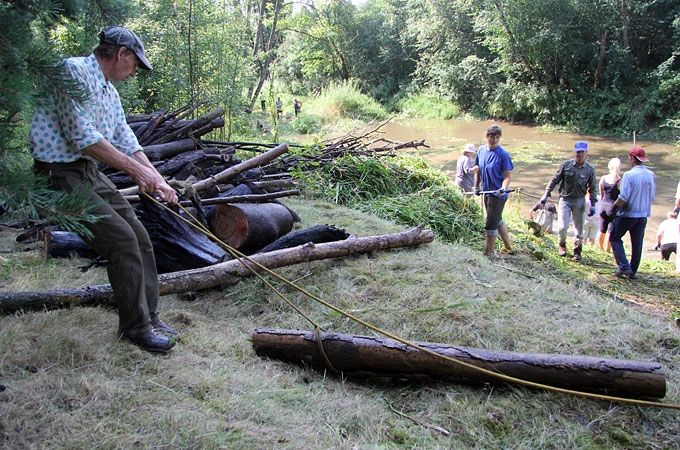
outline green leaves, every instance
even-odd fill
[[[327,199],[387,218],[403,224],[414,225],[424,224],[434,230],[440,238],[450,242],[473,239],[478,239],[483,229],[481,211],[474,199],[465,198],[441,171],[433,168],[420,158],[405,156],[392,159],[382,158],[360,157],[347,155],[322,166],[315,174],[317,176],[304,179],[310,189]]]

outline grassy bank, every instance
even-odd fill
[[[244,448],[362,448],[370,447],[469,448],[677,448],[680,427],[676,412],[620,406],[504,386],[471,387],[440,383],[373,382],[349,380],[278,362],[260,359],[253,353],[248,338],[254,327],[309,328],[305,321],[283,304],[259,281],[247,278],[235,287],[207,292],[190,302],[171,296],[162,299],[163,317],[183,331],[182,343],[168,356],[155,356],[115,340],[116,312],[105,308],[76,308],[0,317],[0,443],[7,448],[99,447]],[[577,275],[571,262],[559,268],[527,253],[490,260],[468,246],[437,241],[422,247],[299,265],[280,270],[326,299],[406,338],[502,350],[577,354],[659,361],[665,368],[669,384],[666,401],[680,402],[680,341],[677,330],[667,322],[602,292],[591,280]],[[14,252],[7,229],[2,234],[1,290],[71,286],[100,282],[106,278],[101,267],[83,274],[76,269],[83,260],[44,261],[37,252]],[[402,230],[403,226],[340,206],[313,199],[297,199],[286,202],[301,215],[305,225],[330,222],[361,236]],[[291,295],[313,318],[332,331],[367,334],[361,327],[305,300]],[[388,404],[422,421],[446,428],[452,435],[443,436],[392,412]],[[512,236],[519,241],[519,229]]]

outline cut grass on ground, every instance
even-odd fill
[[[182,342],[167,356],[152,355],[115,339],[117,312],[103,308],[77,308],[0,316],[0,444],[6,448],[160,447],[181,448],[404,448],[679,448],[680,425],[677,412],[604,403],[504,386],[473,387],[441,383],[374,382],[349,380],[255,356],[248,339],[254,327],[308,328],[308,324],[255,279],[246,279],[235,287],[201,293],[193,303],[171,296],[162,299],[162,316],[183,332]],[[355,311],[363,318],[408,339],[449,343],[499,350],[574,354],[657,361],[664,365],[668,381],[667,402],[680,402],[680,337],[674,326],[593,287],[597,282],[579,277],[570,262],[561,267],[549,259],[538,261],[529,253],[489,260],[481,256],[479,249],[437,241],[421,247],[298,265],[279,270],[337,306]],[[13,252],[5,245],[2,262],[2,290],[12,290],[32,284],[37,272],[44,286],[62,286],[101,281],[106,276],[102,268],[91,269],[86,280],[76,274],[81,260],[42,261],[33,253]],[[405,227],[352,210],[311,199],[286,201],[303,219],[304,226],[330,222],[360,236],[399,231]],[[292,293],[291,298],[328,330],[369,335],[365,329]],[[388,404],[414,418],[450,430],[450,437],[441,435],[392,412]]]

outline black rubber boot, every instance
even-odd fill
[[[580,241],[575,244],[574,249],[574,254],[572,260],[578,262],[582,261],[581,260],[582,243]]]

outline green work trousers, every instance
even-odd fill
[[[98,170],[96,163],[85,158],[69,163],[46,163],[35,160],[34,171],[47,176],[52,186],[67,192],[80,193],[96,206],[92,212],[100,217],[96,222],[84,224],[92,232],[92,237],[81,236],[99,255],[108,261],[107,269],[108,276],[119,311],[119,333],[137,334],[151,327],[150,320],[156,317],[159,294],[158,279],[153,249],[148,233],[136,216],[132,208],[109,179]]]

